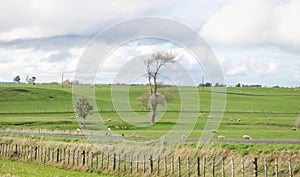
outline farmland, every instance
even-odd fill
[[[254,139],[288,139],[293,140],[300,139],[299,131],[290,131],[300,114],[300,89],[290,88],[227,88],[227,99],[224,117],[218,130],[218,134],[222,134],[229,139],[240,139],[245,134],[249,135]],[[73,118],[74,114],[72,99],[72,87],[67,87],[38,85],[34,86],[24,85],[1,85],[0,90],[0,116],[1,130],[10,129],[32,129],[65,130],[75,130],[79,126],[77,120]],[[175,93],[172,101],[167,103],[166,112],[163,117],[157,124],[144,128],[136,127],[121,119],[114,109],[111,99],[111,92],[110,87],[105,86],[95,88],[96,101],[103,120],[111,119],[111,122],[106,122],[107,126],[112,127],[112,130],[119,134],[123,133],[128,137],[161,137],[171,129],[179,116],[180,106],[180,97],[176,88],[161,88],[161,90],[170,90]],[[147,93],[147,87],[139,87],[135,86],[130,88],[129,97],[132,108],[140,114],[145,114],[150,111],[145,108],[137,104],[137,99],[145,93]],[[210,88],[199,88],[200,107],[200,111],[208,114],[210,110],[210,103],[211,95]],[[190,138],[197,138],[201,134],[207,120],[207,116],[200,116],[196,123]],[[119,130],[114,127],[125,126],[129,128],[125,130]]]
[[[300,131],[291,131],[300,115],[300,89],[292,88],[227,88],[226,98],[226,105],[223,118],[217,132],[212,139],[216,139],[220,134],[228,139],[242,140],[243,135],[248,135],[257,140],[300,140]],[[72,88],[67,86],[63,87],[52,85],[0,85],[0,131],[27,132],[54,134],[76,134],[76,129],[80,126],[74,112],[72,98]],[[2,141],[1,148],[14,147],[16,144],[23,148],[21,158],[12,158],[17,161],[7,161],[7,156],[0,160],[0,165],[4,167],[0,173],[5,174],[30,176],[35,175],[53,175],[52,171],[58,170],[52,165],[65,168],[57,171],[57,175],[83,176],[83,172],[74,172],[74,166],[57,164],[55,158],[43,165],[42,170],[38,170],[36,164],[22,162],[22,157],[26,162],[26,153],[30,153],[32,159],[32,145],[40,148],[42,153],[48,148],[53,148],[52,152],[43,158],[50,157],[58,148],[82,151],[92,147],[88,140],[51,137],[36,137],[25,135],[1,135],[0,140]],[[141,128],[125,121],[118,113],[126,110],[116,110],[112,101],[111,90],[110,86],[95,87],[95,97],[98,110],[106,126],[109,126],[116,135],[123,135],[128,138],[158,138],[163,136],[173,129],[182,110],[179,89],[175,87],[166,87],[160,88],[161,92],[172,93],[172,98],[165,107],[166,111],[163,116],[156,124]],[[220,143],[212,144],[201,150],[198,149],[196,143],[183,143],[173,154],[177,156],[189,156],[192,161],[196,161],[197,157],[214,156],[221,162],[220,155],[229,160],[226,168],[230,169],[229,158],[235,158],[241,160],[242,157],[253,158],[258,155],[261,164],[266,156],[273,165],[277,156],[284,162],[290,157],[297,167],[297,158],[300,149],[300,145],[268,144],[246,144]],[[188,138],[197,139],[202,133],[210,113],[212,92],[210,88],[204,88],[198,87],[198,91],[200,103],[200,111],[192,131]],[[144,94],[148,92],[148,88],[141,86],[129,87],[129,102],[133,110],[139,115],[149,114],[150,109],[139,104],[138,100]],[[108,165],[107,170],[100,170],[102,174],[115,174]],[[287,174],[289,170],[288,165],[284,164],[280,173]],[[66,156],[81,158],[76,152]],[[84,171],[89,168],[79,166],[75,170]],[[293,173],[298,174],[300,168],[296,167]],[[244,170],[252,172],[251,166]],[[95,173],[86,173],[86,175],[95,175]],[[237,174],[242,173],[239,168]],[[213,163],[212,158],[208,163]],[[107,165],[109,159],[107,154]],[[159,168],[155,167],[158,173]],[[91,161],[96,160],[91,157]]]

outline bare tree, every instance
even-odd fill
[[[76,108],[78,116],[83,119],[83,127],[85,130],[86,126],[86,118],[90,112],[93,108],[93,106],[89,104],[89,103],[85,97],[80,97],[76,105]]]
[[[158,84],[157,79],[159,72],[162,67],[168,63],[174,62],[175,60],[175,56],[173,53],[163,52],[156,52],[149,57],[143,60],[147,70],[148,84],[149,82],[150,95],[149,100],[151,107],[152,113],[151,120],[151,124],[155,124],[156,114],[157,105],[160,104],[161,100],[160,96],[157,94]]]

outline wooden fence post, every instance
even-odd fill
[[[167,157],[165,155],[164,160],[164,174],[166,177],[167,173]]]
[[[291,158],[288,159],[289,163],[288,161],[289,165],[289,177],[293,177],[293,173],[292,164]]]
[[[79,164],[79,160],[80,156],[79,158],[80,154],[79,156],[80,152],[81,151],[77,150],[76,159],[76,164],[78,168]]]
[[[178,157],[178,176],[180,177],[181,175],[181,160],[179,155]]]
[[[214,157],[212,159],[212,177],[215,177],[215,170]]]
[[[234,159],[231,160],[232,168],[231,172],[232,170],[232,177],[234,177],[235,173],[234,166]]]
[[[34,147],[34,160],[37,161],[38,155],[38,147]]]
[[[200,177],[201,173],[200,172],[201,165],[200,167],[200,158],[198,155],[197,160],[197,176]]]
[[[91,155],[91,159],[90,166],[91,164],[91,169],[94,169],[94,158],[95,154],[92,150]]]
[[[109,164],[110,160],[110,154],[108,152],[107,157],[107,169],[109,169],[109,168],[110,162]]]
[[[101,168],[104,168],[104,153],[102,151],[101,156]]]
[[[222,177],[225,177],[225,159],[226,158],[222,157],[222,170],[221,174],[222,172]]]
[[[113,156],[113,171],[115,171],[116,167],[116,153],[114,153]]]
[[[132,155],[131,153],[129,157],[130,165],[130,173],[134,172],[133,171],[132,164]]]
[[[207,176],[206,175],[206,157],[204,157],[203,162],[203,177]]]
[[[89,165],[90,153],[88,149],[86,152],[86,166],[89,167],[90,163]]]
[[[266,158],[264,158],[264,167],[265,177],[268,177],[268,170]]]
[[[75,158],[76,150],[74,148],[72,155],[73,155],[72,158],[72,166],[75,166]]]
[[[98,165],[99,161],[98,162],[99,158],[99,152],[96,152],[95,156],[96,154],[96,166],[95,164],[96,168],[97,169],[98,169]]]
[[[138,155],[136,155],[136,172],[137,174],[139,170],[139,166]]]
[[[123,167],[123,171],[126,172],[126,154],[124,154],[124,159],[123,163],[124,161]]]
[[[258,170],[257,157],[255,157],[252,163],[253,163],[254,167],[254,176],[257,177],[258,175]]]
[[[171,159],[171,173],[174,177],[174,156],[172,156]]]
[[[242,170],[241,168],[242,172],[242,177],[244,177],[245,172],[244,165],[244,158],[242,158],[241,162],[241,166]]]
[[[160,156],[158,156],[157,163],[157,174],[159,177],[160,171]]]
[[[278,177],[278,158],[275,158],[275,177]]]
[[[188,155],[187,160],[187,176],[190,177],[191,173],[190,172],[190,159]]]
[[[120,170],[121,156],[119,152],[118,159],[118,173]]]
[[[152,174],[153,172],[153,161],[152,156],[151,154],[149,158],[150,164],[149,162],[150,166],[149,173]]]
[[[145,154],[143,157],[143,173],[146,173],[145,160]]]

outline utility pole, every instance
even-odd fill
[[[62,82],[61,83],[63,89],[63,84],[64,74],[62,71]]]
[[[203,93],[204,85],[204,76],[202,76],[202,91]]]

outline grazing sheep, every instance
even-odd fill
[[[111,122],[113,120],[109,119],[108,118],[107,122]]]
[[[211,130],[211,134],[212,133],[216,134],[217,132],[217,130]]]
[[[296,131],[297,129],[298,128],[294,127],[293,126],[292,131]]]
[[[78,128],[76,130],[77,135],[78,134],[82,131]]]
[[[243,135],[243,139],[246,140],[251,140],[252,138],[248,135]]]
[[[76,119],[79,119],[79,116],[76,116]]]
[[[238,119],[238,122],[242,121],[240,120],[242,119]]]
[[[231,119],[230,118],[230,122],[233,122],[235,120]]]
[[[220,140],[225,139],[225,136],[221,135],[219,135],[218,138]]]
[[[186,139],[187,138],[186,135],[182,135],[182,139]]]
[[[120,127],[119,126],[115,126],[116,129],[120,129]]]
[[[107,129],[106,135],[110,136],[111,132],[111,128],[109,126]]]

